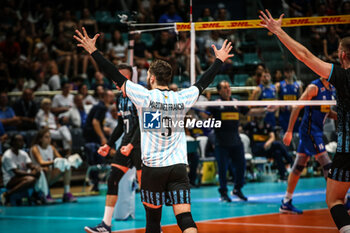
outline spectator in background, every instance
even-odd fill
[[[70,132],[67,126],[64,125],[62,126],[56,123],[55,117],[51,112],[51,100],[48,98],[44,98],[41,102],[41,107],[36,116],[35,121],[39,129],[44,128],[48,128],[50,129],[51,137],[55,140],[61,140],[66,154],[70,154],[71,149],[72,145],[72,137]]]
[[[246,86],[258,86],[260,83],[261,76],[264,70],[265,70],[265,66],[262,64],[258,64],[255,70],[255,73],[250,77],[246,80]]]
[[[19,44],[20,43],[16,42],[16,36],[12,29],[9,29],[6,34],[6,39],[0,43],[0,52],[2,52],[4,59],[10,64],[17,63],[17,62],[19,58],[21,49]]]
[[[28,88],[27,88],[23,90],[22,97],[14,103],[13,107],[15,114],[21,118],[22,122],[18,127],[18,130],[33,130],[37,128],[35,122],[35,117],[38,111],[39,110],[37,105],[34,100],[33,90]]]
[[[350,25],[348,24],[338,24],[340,25],[336,25],[338,36],[339,34],[340,38],[344,38],[350,36]],[[350,1],[343,1],[343,2],[340,8],[341,10],[341,14],[344,15],[350,15]]]
[[[76,94],[74,97],[74,106],[69,109],[68,111],[63,113],[59,115],[59,119],[61,120],[63,124],[71,126],[74,128],[84,128],[86,122],[87,116],[87,111],[83,102],[83,96],[80,94]]]
[[[6,133],[2,123],[1,122],[0,120],[0,155],[4,154],[3,153],[3,149],[2,146],[4,142],[8,139],[8,135]]]
[[[8,97],[7,92],[3,91],[4,92],[0,92],[0,120],[3,125],[6,132],[16,130],[16,127],[22,123],[22,121],[20,117],[16,116],[14,110],[8,104]]]
[[[96,20],[92,17],[88,8],[84,8],[82,13],[82,17],[79,22],[79,28],[85,27],[86,30],[90,33],[92,33],[89,35],[95,35],[98,31],[98,26]],[[82,68],[82,76],[84,79],[87,78],[87,70],[89,62],[92,64],[96,72],[97,71],[99,70],[97,65],[95,61],[91,57],[91,56],[83,52],[79,55],[81,55],[83,63]]]
[[[176,12],[176,8],[174,4],[170,3],[168,6],[166,11],[167,12],[160,16],[158,23],[169,23],[182,22],[183,20]]]
[[[36,27],[36,29],[35,29],[39,37],[44,36],[42,35],[47,34],[51,36],[54,36],[55,30],[55,23],[52,16],[52,8],[49,7],[45,7],[44,10],[43,14],[35,25]]]
[[[286,148],[280,141],[276,141],[275,132],[274,134],[273,128],[269,124],[265,122],[263,117],[255,117],[253,121],[249,122],[244,128],[245,133],[250,137],[252,152],[255,157],[261,156],[269,158],[273,158],[277,166],[278,171],[280,180],[285,181],[286,179],[286,168],[283,159],[285,159],[290,166],[293,162],[291,157],[290,157]]]
[[[275,85],[271,83],[271,76],[268,70],[264,70],[261,77],[261,84],[257,86],[255,90],[253,92],[251,98],[251,100],[276,100],[277,96],[276,95],[276,89]],[[272,106],[267,109],[265,117],[265,122],[271,126],[273,129],[276,125],[276,123],[275,110],[278,109],[274,106]]]
[[[153,54],[154,58],[163,60],[167,61],[171,64],[174,65],[175,53],[174,43],[170,37],[169,32],[167,31],[163,31],[160,33],[160,37],[157,38],[153,43]]]
[[[98,102],[103,101],[103,96],[105,91],[105,87],[104,89],[103,85],[96,85],[94,88],[94,96],[93,94],[94,99]]]
[[[213,30],[212,32],[211,30],[210,38],[205,43],[205,51],[207,62],[209,65],[213,63],[215,59],[215,55],[211,48],[212,43],[213,44],[219,49],[220,49],[222,44],[223,44],[224,40],[220,37],[219,38],[219,33],[217,30]]]
[[[83,104],[85,105],[89,105],[89,109],[90,107],[91,106],[97,104],[98,102],[95,98],[88,93],[88,88],[86,84],[81,84],[78,88],[78,94],[82,95],[83,100]]]
[[[283,76],[282,71],[281,69],[276,69],[273,73],[273,75],[272,82],[275,83],[281,82],[283,80]]]
[[[103,145],[107,143],[107,140],[104,132],[103,131],[103,123],[105,119],[106,112],[108,111],[108,107],[114,102],[114,95],[112,91],[108,90],[106,90],[103,95],[103,101],[101,101],[92,108],[88,115],[84,129],[84,138],[85,138],[87,142],[91,142],[96,143],[100,145]]]
[[[19,134],[15,134],[11,139],[11,148],[6,151],[2,157],[2,166],[3,182],[7,189],[7,191],[1,194],[1,201],[3,205],[9,204],[8,203],[11,195],[17,192],[26,190],[30,188],[33,188],[36,181],[40,175],[41,167],[33,165],[31,160],[28,154],[23,150],[24,143],[23,136]]]
[[[324,56],[326,59],[326,61],[331,62],[333,63],[337,61],[338,57],[338,46],[340,39],[336,31],[336,30],[335,26],[329,26],[325,37],[323,40],[323,50]]]
[[[178,85],[174,83],[172,83],[169,85],[169,89],[175,92],[178,91]]]
[[[127,56],[127,44],[123,39],[121,34],[119,30],[114,30],[112,38],[112,41],[108,43],[107,49],[111,60],[113,61],[113,63],[117,64],[121,63],[126,62]]]
[[[63,34],[65,40],[67,41],[71,41],[71,39],[73,36],[78,25],[72,17],[71,12],[72,11],[67,10],[64,12],[64,16],[63,19],[59,22],[58,27],[59,25],[59,34]]]
[[[103,128],[104,131],[107,136],[110,137],[113,131],[118,124],[118,111],[116,105],[111,105],[108,112],[107,111],[106,116]]]
[[[134,33],[134,38],[135,42],[134,47],[134,55],[135,63],[138,68],[144,68],[148,66],[148,62],[147,60],[152,58],[152,54],[148,51],[146,44],[141,40],[141,33],[136,33],[135,35]]]
[[[59,114],[68,111],[73,105],[73,98],[74,98],[72,94],[70,94],[72,86],[70,83],[64,83],[62,89],[62,94],[57,94],[53,97],[52,104],[52,112],[55,114]]]
[[[45,174],[49,187],[55,183],[63,176],[64,193],[62,198],[63,202],[76,202],[77,200],[70,191],[71,169],[67,169],[63,172],[57,168],[54,168],[54,158],[63,158],[57,150],[52,144],[51,146],[51,140],[50,129],[46,128],[42,128],[37,134],[33,141],[32,147],[30,148],[30,152],[33,159],[34,164],[36,164],[41,167]],[[48,202],[53,202],[50,191],[46,198]]]
[[[28,80],[28,81],[25,86],[25,87],[33,90],[34,91],[48,91],[50,90],[48,86],[45,82],[45,73],[40,69],[35,72],[35,81],[33,80]]]
[[[101,86],[105,89],[112,89],[111,86],[110,82],[109,81],[100,71],[96,71],[95,74],[94,79],[93,79],[91,84],[91,88],[95,90],[98,87],[96,86]]]

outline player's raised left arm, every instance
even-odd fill
[[[232,48],[231,42],[227,43],[229,41],[225,40],[220,50],[217,50],[216,46],[213,43],[212,47],[214,51],[216,58],[214,62],[209,68],[203,75],[201,79],[194,84],[199,90],[200,94],[205,88],[207,88],[214,79],[216,74],[220,71],[222,63],[226,61],[229,58],[234,56],[233,54],[229,54]]]
[[[321,77],[328,79],[331,73],[332,68],[332,64],[323,61],[315,56],[304,46],[289,36],[281,27],[284,14],[281,15],[278,20],[273,19],[273,18],[268,10],[266,10],[266,14],[262,11],[260,11],[260,15],[259,17],[262,21],[261,25],[277,36],[280,41],[284,44],[293,55]]]

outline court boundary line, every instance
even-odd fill
[[[197,223],[202,223],[214,221],[223,220],[234,219],[247,217],[264,216],[278,214],[282,214],[278,212],[273,212],[275,213],[260,214],[256,214],[243,216],[229,217],[214,219],[207,220],[195,221]],[[112,233],[124,232],[125,231],[136,230],[145,229],[145,227],[140,227],[142,228],[138,228],[128,229],[112,231]],[[329,208],[320,208],[318,209],[305,210],[302,212],[308,212],[318,210],[326,210]],[[162,227],[169,226],[177,226],[177,224],[169,224],[165,225],[162,225]]]
[[[254,226],[259,226],[274,227],[293,228],[300,228],[315,229],[334,230],[338,229],[335,227],[319,226],[315,226],[297,225],[293,225],[277,224],[273,224],[255,223],[248,223],[230,222],[202,222],[202,224],[206,224],[229,225],[235,225]]]

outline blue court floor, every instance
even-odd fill
[[[78,199],[78,203],[66,204],[57,204],[49,206],[0,207],[0,232],[14,232],[28,233],[33,232],[37,233],[46,232],[84,232],[83,228],[87,225],[92,226],[100,222],[103,216],[105,196],[93,196],[91,197],[82,197]],[[248,196],[249,202],[241,202],[236,199],[231,203],[220,203],[219,196],[216,186],[203,187],[191,190],[192,200],[192,210],[195,221],[199,221],[260,214],[277,213],[287,185],[286,183],[248,183],[243,190],[244,194]],[[293,203],[298,207],[304,210],[327,208],[325,201],[325,190],[326,184],[324,178],[305,178],[300,180],[293,199]],[[113,231],[120,230],[142,228],[145,226],[145,215],[143,207],[140,201],[140,195],[136,194],[136,219],[124,221],[112,221]],[[176,220],[173,214],[171,207],[163,207],[162,225],[176,224]]]

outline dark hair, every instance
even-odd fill
[[[118,70],[124,70],[122,69],[129,70],[131,74],[131,79],[133,75],[133,70],[131,66],[127,64],[123,63],[121,64],[120,64],[117,66]]]
[[[345,52],[348,59],[350,60],[350,37],[345,37],[341,39],[340,43],[341,47],[344,51]]]
[[[14,145],[17,139],[15,139],[19,136],[21,136],[23,139],[23,136],[21,134],[17,133],[15,134],[13,134],[10,138],[10,142],[9,143],[11,147],[14,147]]]
[[[172,69],[171,65],[167,62],[163,60],[161,60],[157,59],[159,60],[154,60],[150,65],[149,70],[150,74],[155,76],[158,85],[167,86],[171,81],[172,73]]]
[[[283,71],[286,72],[290,72],[294,70],[294,66],[291,64],[289,63],[285,65]]]
[[[116,28],[113,32],[112,37],[112,41],[113,45],[117,45],[119,44],[124,45],[124,42],[121,31],[117,29]],[[114,34],[117,30],[120,34],[120,38],[118,42],[114,37]]]
[[[50,129],[46,127],[45,127],[41,129],[40,129],[36,135],[35,136],[32,142],[32,146],[37,145],[35,144],[41,145],[41,140],[46,133],[49,132]]]
[[[217,87],[217,91],[220,91],[222,87],[222,85],[221,84],[226,82],[229,83],[227,80],[222,80],[217,84],[216,89]]]
[[[105,90],[105,87],[103,85],[99,84],[95,86],[94,91],[93,97],[94,95],[94,97],[98,97],[98,95],[97,91],[98,87],[102,86],[100,87],[104,88],[102,89]]]
[[[87,84],[83,83],[79,85],[77,89],[79,94],[79,92],[80,92],[83,86],[87,86]]]

